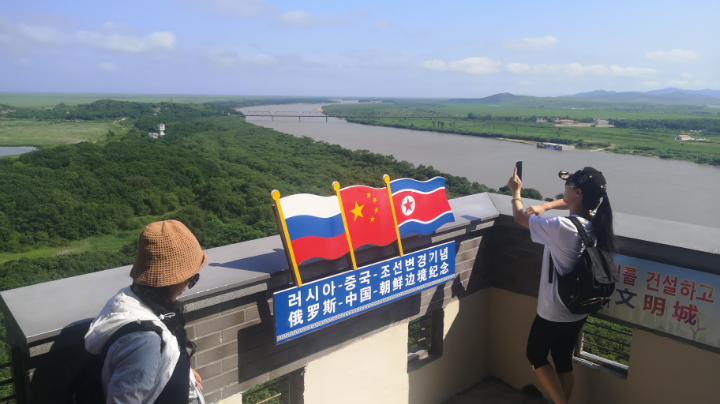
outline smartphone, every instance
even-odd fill
[[[517,171],[517,175],[522,182],[522,166],[523,162],[521,161],[517,161],[516,164]]]

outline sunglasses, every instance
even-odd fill
[[[200,278],[200,274],[199,273],[195,273],[189,280],[188,289],[191,289],[196,285]]]
[[[566,181],[565,186],[566,187],[568,187],[572,189],[579,189],[580,187],[573,185],[569,185]]]

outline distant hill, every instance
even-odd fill
[[[482,104],[502,104],[516,102],[525,99],[532,98],[536,98],[529,96],[520,96],[509,93],[501,93],[482,98],[465,98],[451,99],[446,102],[455,103]]]
[[[663,89],[647,91],[646,94],[658,95],[662,95],[672,93],[694,94],[701,95],[708,97],[720,99],[720,90],[705,89],[703,90],[686,90],[672,87]]]
[[[686,90],[674,88],[666,88],[666,89],[647,91],[649,92],[622,92],[599,90],[575,94],[568,97],[591,99],[604,100],[615,102],[632,103],[674,103],[713,104],[717,104],[720,99],[720,90]]]

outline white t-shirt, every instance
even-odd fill
[[[553,283],[549,283],[549,255],[552,255],[555,267],[559,274],[566,274],[571,272],[581,255],[582,242],[577,230],[571,221],[565,217],[545,217],[529,216],[529,228],[532,241],[545,245],[542,262],[542,271],[538,299],[537,312],[540,317],[549,321],[560,322],[571,322],[578,321],[588,316],[588,314],[573,314],[564,305],[557,292],[557,273],[554,278]],[[589,237],[593,238],[592,223],[576,215],[572,215],[579,219]]]

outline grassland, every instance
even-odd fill
[[[460,117],[467,117],[469,113],[479,116],[488,115],[506,117],[557,116],[567,117],[576,120],[587,118],[642,119],[686,119],[702,117],[713,117],[720,118],[720,109],[705,108],[690,112],[682,108],[671,109],[667,107],[655,110],[651,109],[644,109],[637,111],[631,106],[618,107],[614,106],[585,108],[537,108],[510,106],[497,106],[477,104],[455,103],[446,103],[439,101],[423,103],[417,102],[377,104],[355,104],[331,105],[323,107],[324,111],[329,114],[343,113],[354,114],[401,115],[405,116],[409,114],[422,115],[430,113],[456,115]]]
[[[241,103],[248,103],[258,105],[262,104],[287,103],[295,98],[300,102],[310,101],[314,99],[320,100],[323,98],[313,97],[290,97],[256,96],[208,95],[158,94],[121,94],[105,93],[91,94],[69,93],[7,93],[0,92],[0,103],[17,107],[51,108],[61,103],[71,106],[82,104],[88,104],[101,99],[110,99],[120,101],[151,103],[167,102],[184,103],[194,103],[198,104],[211,102],[230,101]]]
[[[0,119],[0,146],[33,146],[41,148],[55,147],[61,144],[71,144],[86,141],[95,143],[106,141],[108,132],[112,130],[119,138],[129,130],[121,121],[104,120],[88,121],[76,121],[72,122],[56,120],[4,119]]]
[[[141,230],[135,230],[121,232],[115,235],[107,235],[87,238],[82,240],[70,242],[68,245],[56,247],[42,247],[19,253],[0,253],[0,264],[5,262],[22,258],[34,259],[38,258],[53,257],[63,255],[80,253],[88,251],[101,252],[114,252],[118,251],[126,244],[137,241]]]
[[[201,103],[219,101],[238,100],[242,100],[249,97],[201,95],[174,95],[170,94],[162,95],[140,94],[84,94],[62,93],[0,93],[0,104],[5,104],[20,107],[50,108],[62,103],[70,105],[88,104],[101,99],[110,99],[122,101],[149,102],[147,103],[164,102],[193,103]]]

